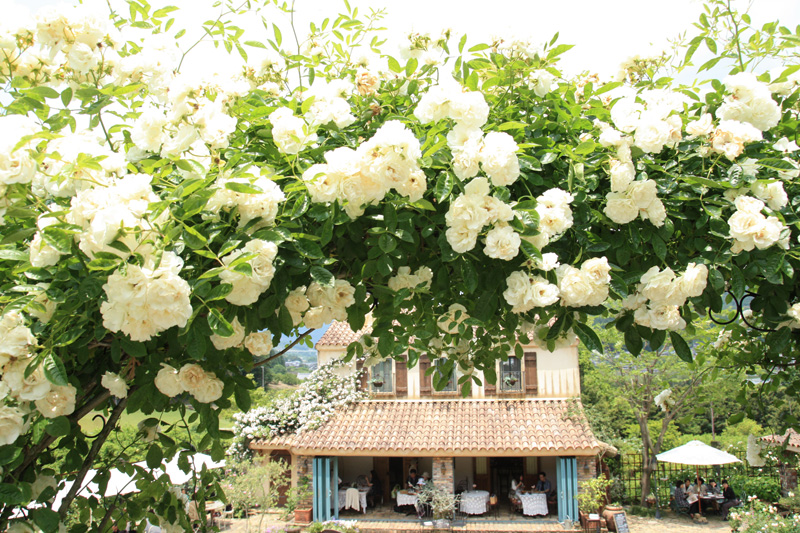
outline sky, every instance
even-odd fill
[[[496,35],[509,36],[532,36],[535,42],[546,42],[559,31],[559,42],[576,45],[562,60],[562,71],[572,74],[586,70],[599,73],[605,77],[614,75],[621,61],[634,53],[646,51],[653,46],[663,48],[669,40],[690,29],[702,11],[702,3],[698,0],[562,0],[558,1],[482,0],[352,0],[350,4],[364,14],[371,9],[386,8],[387,14],[383,24],[389,28],[390,42],[396,42],[410,31],[437,31],[449,27],[459,34],[468,33],[470,43],[485,41]],[[753,22],[759,24],[774,20],[792,28],[800,24],[800,2],[793,0],[754,0],[750,9]],[[153,7],[170,4],[182,8],[177,25],[191,26],[216,16],[218,9],[212,8],[213,0],[152,0]],[[302,33],[310,20],[320,21],[343,10],[343,2],[336,0],[296,0],[296,25]],[[3,14],[28,11],[35,13],[39,8],[65,3],[57,0],[0,0]],[[238,22],[240,26],[253,30],[252,39],[257,40],[272,36],[265,34],[259,18],[250,16]],[[287,17],[268,8],[263,11],[269,22],[276,22],[285,29],[289,27]],[[98,4],[99,9],[107,10],[106,0],[85,0],[91,5]],[[740,10],[747,8],[747,2],[735,1],[734,5]],[[119,5],[121,0],[108,0],[114,5]],[[284,41],[291,37],[284,30]]]

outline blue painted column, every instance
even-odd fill
[[[312,470],[313,472],[313,518],[315,521],[322,522],[330,520],[334,518],[338,519],[338,457],[314,457]]]
[[[577,473],[577,466],[575,457],[559,457],[557,463],[558,517],[560,522],[569,519],[576,523],[579,519],[578,508],[578,503],[576,497],[578,488]]]

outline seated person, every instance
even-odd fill
[[[524,477],[525,476],[521,475],[516,479],[512,479],[511,484],[511,493],[515,494],[523,492],[525,490]]]
[[[537,492],[541,492],[549,494],[552,488],[551,484],[549,480],[547,480],[545,472],[539,472],[539,481],[537,481],[535,489]]]
[[[700,512],[700,501],[699,496],[697,492],[692,492],[690,487],[690,491],[687,494],[686,501],[688,502],[689,506],[688,512],[690,517],[694,518],[694,516]]]
[[[710,480],[706,486],[706,491],[705,493],[709,501],[703,503],[703,505],[710,505],[715,511],[719,512],[719,500],[714,496],[721,495],[721,490],[718,486],[715,480]]]
[[[685,484],[683,480],[678,480],[675,485],[674,503],[676,511],[683,511],[688,510],[689,506],[685,489]]]
[[[422,476],[418,479],[417,484],[419,488],[422,488],[430,482],[431,478],[430,474],[427,472],[423,472]]]
[[[415,488],[419,479],[416,469],[412,468],[409,473],[409,475],[407,479],[407,487],[411,488]]]
[[[741,502],[733,490],[728,484],[727,480],[723,480],[722,485],[724,500],[721,506],[722,515],[724,520],[728,520],[728,514],[730,509],[737,506],[741,504]]]
[[[711,496],[718,495],[722,495],[721,488],[720,488],[715,480],[710,480],[708,484],[708,487],[707,494]]]
[[[362,474],[363,475],[359,475],[356,479],[356,485],[359,490],[361,490],[368,489],[371,485],[368,480],[367,476]]]
[[[371,470],[369,478],[367,481],[367,485],[369,488],[368,494],[377,495],[381,495],[383,491],[382,492],[382,487],[381,482],[375,470]]]

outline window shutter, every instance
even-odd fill
[[[395,360],[395,373],[396,395],[399,397],[404,397],[408,395],[408,384],[407,367],[405,357],[402,361]]]
[[[525,392],[528,394],[538,394],[537,359],[536,352],[524,352],[524,372]]]
[[[360,372],[361,374],[359,381],[359,389],[368,392],[370,391],[369,386],[369,376],[370,372],[369,369],[362,372],[363,366],[363,361],[357,359],[356,367],[357,373]]]
[[[426,374],[431,365],[430,359],[426,355],[422,355],[419,360],[420,384],[420,395],[431,394],[432,390],[431,381],[431,376]]]
[[[496,395],[496,384],[490,383],[489,383],[484,374],[484,392],[486,396],[492,395]],[[497,373],[496,371],[496,375],[498,375]]]

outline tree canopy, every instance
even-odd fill
[[[233,21],[256,12],[252,3],[223,3],[220,17],[205,23],[202,40],[188,43],[172,8],[153,9],[143,0],[128,0],[126,12],[97,13],[80,6],[46,9],[32,22],[5,20],[0,28],[0,216],[0,367],[0,463],[3,467],[1,529],[20,506],[52,498],[51,479],[76,481],[58,510],[45,506],[22,512],[41,530],[54,531],[69,518],[71,531],[104,530],[119,516],[160,523],[166,532],[189,530],[188,519],[164,480],[137,466],[140,492],[123,505],[75,497],[122,413],[143,413],[148,466],[191,449],[224,455],[218,411],[234,404],[247,411],[253,382],[245,376],[281,339],[345,319],[357,331],[370,318],[373,336],[351,346],[350,355],[407,358],[412,367],[424,352],[448,357],[447,372],[459,365],[464,392],[483,375],[493,382],[495,362],[519,350],[520,338],[554,349],[578,337],[592,351],[603,347],[587,318],[601,315],[621,331],[630,354],[664,345],[668,336],[677,355],[688,362],[697,317],[730,317],[732,298],[731,341],[743,343],[732,365],[764,373],[766,382],[787,381],[794,392],[800,301],[797,294],[798,98],[797,33],[776,23],[757,28],[722,2],[711,2],[678,56],[632,57],[616,81],[601,80],[590,72],[567,80],[557,66],[570,45],[513,38],[477,44],[456,33],[411,34],[399,58],[381,52],[380,11],[363,16],[347,4],[339,17],[316,22],[303,43],[284,21],[264,20],[265,33],[246,35]],[[214,42],[240,67],[236,75],[222,74],[212,65],[197,73],[181,70],[200,41]],[[715,56],[699,70],[725,65],[730,75],[689,86],[673,82],[672,73],[688,67],[700,46]],[[99,433],[86,435],[79,421],[101,410],[107,417]],[[204,471],[200,496],[224,490]],[[58,472],[54,470],[54,448],[69,449]],[[180,422],[159,422],[164,412],[178,412]],[[766,57],[773,62],[773,72],[754,71]]]

